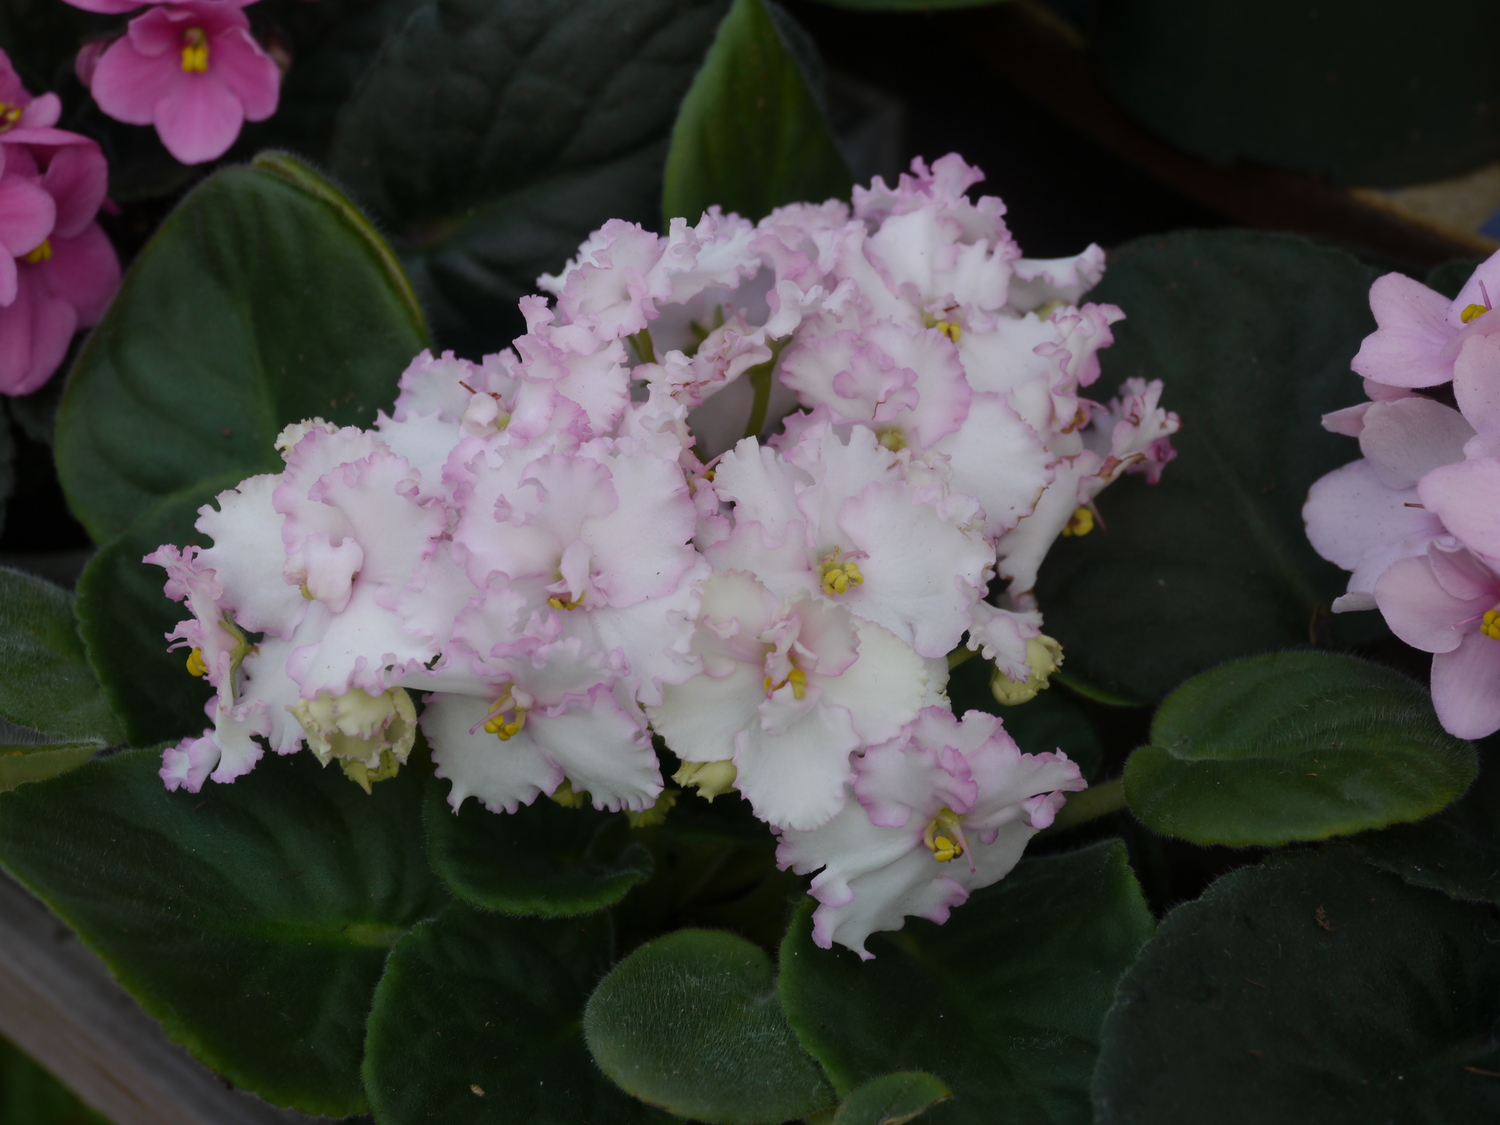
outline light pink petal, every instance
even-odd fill
[[[1448,324],[1456,330],[1465,326],[1462,317],[1463,310],[1473,303],[1491,309],[1495,302],[1500,300],[1500,252],[1493,254],[1475,270],[1451,304],[1448,315]]]
[[[1451,595],[1462,600],[1472,600],[1487,596],[1491,601],[1500,600],[1500,582],[1493,571],[1469,551],[1459,546],[1449,537],[1435,542],[1428,547],[1427,554],[1433,568],[1434,576],[1441,587]]]
[[[246,120],[259,121],[273,115],[278,104],[280,73],[273,59],[263,50],[246,29],[233,27],[215,36],[211,41],[210,69],[240,100]]]
[[[1470,335],[1463,343],[1454,364],[1454,394],[1460,411],[1475,429],[1484,432],[1500,430],[1500,335]]]
[[[96,323],[119,286],[121,277],[120,263],[111,243],[97,223],[90,223],[74,238],[53,240],[51,258],[32,267],[40,272],[49,291],[76,309],[78,327],[88,327]]]
[[[231,89],[211,73],[189,75],[173,94],[158,104],[155,113],[155,124],[163,144],[175,158],[185,164],[203,163],[223,155],[237,138],[244,119],[242,104]]]
[[[1482,555],[1500,559],[1500,470],[1500,459],[1465,461],[1437,468],[1423,478],[1417,488],[1421,501],[1429,511],[1438,516],[1449,531],[1471,549]]]
[[[1464,459],[1464,444],[1474,436],[1474,427],[1457,411],[1431,399],[1415,396],[1369,405],[1359,437],[1361,450],[1370,462],[1381,482],[1394,489],[1408,489],[1432,469]]]
[[[110,46],[99,60],[94,72],[91,92],[102,111],[111,117],[130,124],[152,125],[159,105],[179,92],[187,80],[177,56],[148,56],[139,52],[130,38],[122,38]]]
[[[1389,566],[1375,584],[1375,595],[1378,605],[1391,629],[1405,642],[1424,651],[1437,653],[1451,651],[1458,647],[1467,631],[1473,631],[1476,615],[1491,607],[1493,599],[1485,599],[1483,604],[1457,598],[1444,589],[1434,576],[1432,564],[1426,556],[1398,560]]]
[[[1393,490],[1380,481],[1371,463],[1360,459],[1325,475],[1313,484],[1303,511],[1308,537],[1317,553],[1346,570],[1355,570],[1365,558],[1386,546],[1417,536],[1435,536],[1443,532],[1433,514],[1420,507],[1415,490]]]
[[[56,223],[52,237],[66,239],[75,237],[92,222],[106,196],[108,177],[107,163],[97,145],[91,143],[66,146],[56,152],[43,179],[43,187],[53,196],[57,211]]]
[[[1432,689],[1434,705],[1443,728],[1458,737],[1474,739],[1485,737],[1500,728],[1500,643],[1475,630],[1455,650],[1434,655],[1432,669]]]
[[[1354,371],[1367,378],[1396,387],[1423,387],[1447,382],[1452,376],[1451,357],[1444,358],[1443,351],[1456,332],[1447,322],[1449,300],[1426,286],[1399,273],[1390,273],[1376,280],[1370,291],[1370,304],[1378,325],[1377,330],[1366,338],[1351,364]]]

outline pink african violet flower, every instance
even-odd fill
[[[893,739],[869,749],[854,762],[850,799],[833,819],[811,831],[782,830],[777,863],[801,874],[818,871],[809,891],[819,903],[813,918],[814,943],[827,949],[836,941],[870,960],[865,941],[873,931],[901,929],[908,914],[943,923],[971,891],[992,884],[1010,873],[1033,834],[1052,823],[1068,792],[1087,788],[1077,766],[1062,753],[1023,754],[995,716],[972,710],[960,720],[944,707],[927,707]]]
[[[41,387],[61,363],[74,332],[97,321],[119,284],[120,266],[112,245],[94,220],[106,194],[107,167],[97,145],[89,139],[44,125],[27,125],[0,133],[0,393],[23,396]]]
[[[34,97],[26,90],[4,51],[0,49],[0,136],[16,128],[40,128],[54,126],[61,115],[61,102],[56,94],[48,93]]]
[[[233,144],[245,120],[261,121],[275,112],[279,94],[279,73],[275,63],[250,34],[248,19],[234,0],[192,0],[155,7],[132,20],[125,35],[106,48],[92,71],[91,91],[103,112],[130,124],[154,124],[165,147],[176,159],[191,165],[220,157]]]
[[[1446,537],[1432,541],[1423,555],[1396,560],[1376,580],[1373,594],[1385,619],[1399,638],[1419,649],[1433,653],[1431,684],[1434,706],[1444,729],[1462,738],[1481,738],[1500,729],[1500,604],[1500,575],[1455,539]]]

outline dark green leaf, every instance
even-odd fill
[[[662,165],[673,120],[728,2],[719,0],[430,0],[390,39],[340,114],[329,153],[334,173],[362,201],[402,233],[401,244],[444,344],[475,353],[498,350],[524,329],[514,301],[534,289],[538,273],[559,270],[588,234],[613,216],[654,226],[659,222]]]
[[[786,46],[762,0],[735,0],[678,112],[666,164],[662,211],[668,217],[687,216],[691,222],[713,203],[755,221],[786,203],[848,196],[852,177],[834,142],[833,135],[795,57]]]
[[[1153,703],[1186,678],[1231,658],[1305,644],[1328,623],[1328,605],[1346,588],[1347,574],[1317,556],[1307,541],[1300,510],[1315,479],[1360,455],[1354,441],[1322,430],[1321,414],[1363,400],[1360,380],[1348,367],[1363,337],[1374,328],[1366,293],[1377,272],[1342,253],[1287,236],[1222,230],[1141,239],[1112,254],[1109,273],[1089,299],[1117,303],[1129,318],[1115,328],[1117,343],[1101,353],[1105,373],[1089,394],[1101,400],[1126,376],[1164,380],[1163,404],[1181,414],[1184,428],[1172,441],[1180,453],[1155,487],[1131,476],[1108,489],[1098,500],[1104,526],[1089,535],[1059,540],[1042,570],[1038,593],[1050,633],[1064,642],[1068,675],[1123,697]],[[1378,614],[1344,614],[1333,620],[1341,630],[1380,630]]]
[[[641,1125],[665,1118],[620,1092],[594,1068],[583,1042],[579,1017],[590,989],[609,966],[611,929],[604,916],[565,920],[518,919],[484,914],[456,902],[432,920],[415,927],[393,950],[370,1017],[364,1071],[370,1101],[381,1125],[579,1125]]]
[[[16,742],[0,745],[0,793],[29,782],[43,780],[67,772],[91,758],[101,748],[98,743]]]
[[[1239,660],[1191,679],[1163,702],[1151,726],[1151,744],[1136,751],[1126,764],[1125,795],[1135,816],[1155,831],[1205,844],[1270,845],[1324,838],[1426,817],[1458,799],[1477,776],[1478,764],[1473,745],[1447,734],[1438,723],[1425,687],[1393,670],[1342,655],[1299,651]]]
[[[1099,1125],[1255,1125],[1348,1122],[1478,1125],[1500,1119],[1500,1053],[1494,1033],[1500,1013],[1500,925],[1486,911],[1404,883],[1339,851],[1283,855],[1223,877],[1199,900],[1174,909],[1120,984],[1119,1000],[1109,1014],[1094,1089]]]
[[[1356,838],[1352,843],[1370,862],[1397,874],[1412,883],[1442,891],[1454,897],[1500,904],[1500,761],[1494,741],[1481,747],[1480,777],[1462,799],[1438,815],[1415,824],[1397,826]]]
[[[1120,103],[1148,127],[1179,146],[1220,164],[1251,160],[1325,174],[1343,183],[1392,185],[1437,180],[1473,169],[1500,156],[1500,78],[1487,45],[1500,38],[1500,7],[1483,0],[1440,0],[1418,7],[1335,0],[1312,5],[1296,0],[1120,0],[1100,7],[1092,41],[1100,76]]]
[[[164,596],[165,570],[140,560],[163,543],[207,545],[208,540],[193,529],[199,508],[240,481],[238,472],[202,481],[152,507],[125,532],[107,544],[90,559],[78,583],[78,623],[91,662],[130,745],[144,745],[200,733],[206,725],[204,707],[213,689],[187,672],[183,650],[169,652],[165,637],[186,614],[186,608]]]
[[[843,1101],[833,1119],[833,1125],[901,1125],[916,1118],[933,1105],[951,1098],[952,1092],[937,1078],[922,1072],[900,1072],[872,1080],[855,1090]]]
[[[435,871],[457,896],[479,907],[515,914],[566,915],[594,912],[619,901],[635,884],[652,875],[651,855],[642,845],[629,840],[625,814],[606,814],[590,808],[566,808],[544,797],[512,814],[494,814],[472,799],[455,814],[446,801],[449,783],[434,778],[427,789],[426,814],[430,860]]]
[[[15,439],[11,432],[12,420],[0,411],[0,529],[4,528],[7,504],[14,490],[16,481],[15,464],[17,450]]]
[[[161,752],[150,749],[118,753],[60,777],[0,795],[0,863],[71,926],[171,1036],[235,1084],[306,1112],[340,1116],[364,1110],[360,1068],[366,1017],[389,950],[410,925],[434,912],[446,897],[425,863],[420,812],[422,779],[412,767],[367,795],[336,769],[323,769],[309,753],[263,759],[251,773],[228,785],[210,785],[201,793],[167,792],[157,775]]]
[[[1151,934],[1153,922],[1118,839],[1074,853],[1023,861],[1005,880],[972,896],[942,927],[913,919],[902,932],[871,939],[875,960],[863,963],[847,949],[821,950],[811,943],[810,907],[797,916],[782,947],[780,989],[783,1008],[804,1046],[821,1061],[840,1093],[847,1094],[871,1079],[896,1070],[922,1069],[950,1086],[955,1098],[928,1111],[921,1120],[938,1125],[1019,1125],[1089,1122],[1088,1086],[1098,1048],[1100,1027],[1119,978]]]
[[[209,478],[280,470],[273,439],[286,424],[317,415],[342,424],[373,424],[376,408],[390,405],[401,370],[427,342],[417,301],[388,246],[330,185],[286,156],[271,155],[212,176],[169,215],[129,272],[119,294],[79,355],[59,409],[56,444],[59,473],[72,510],[99,543],[116,536],[157,502]]]
[[[1427,285],[1453,300],[1480,263],[1480,259],[1460,259],[1441,264],[1430,271],[1425,280]]]
[[[714,930],[682,930],[638,948],[601,981],[585,1009],[584,1028],[587,1045],[599,1067],[626,1091],[650,1104],[715,1125],[774,1125],[831,1106],[835,1099],[816,1063],[799,1046],[778,1005],[772,963],[759,947],[736,935]]]
[[[48,737],[44,741],[89,743],[97,748],[119,740],[120,730],[106,703],[97,679],[89,665],[73,611],[73,599],[67,592],[37,578],[0,567],[0,718]]]
[[[0,1125],[111,1125],[106,1120],[85,1105],[43,1068],[4,1040],[0,1040]]]
[[[1001,2],[1003,0],[821,0],[821,2],[837,7],[873,11],[930,11],[988,6]]]

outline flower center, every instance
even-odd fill
[[[194,647],[190,652],[186,661],[186,668],[190,675],[197,677],[206,677],[209,673],[208,667],[202,656],[201,648]]]
[[[584,594],[580,594],[578,597],[566,600],[558,595],[548,596],[547,605],[552,608],[565,611],[570,611],[579,607],[584,602]]]
[[[494,735],[502,742],[508,741],[522,730],[524,726],[527,712],[524,708],[514,706],[510,690],[508,689],[493,702],[490,717],[483,723],[483,730]]]
[[[1500,640],[1500,607],[1485,612],[1481,621],[1480,628],[1481,633],[1491,639]]]
[[[1064,536],[1076,536],[1080,537],[1089,534],[1095,527],[1095,517],[1089,508],[1080,506],[1074,512],[1060,533]]]
[[[898,427],[891,426],[882,429],[877,432],[878,443],[883,447],[892,452],[899,452],[907,447],[907,440],[903,431]]]
[[[966,853],[965,841],[959,816],[950,809],[945,807],[924,827],[923,840],[938,862],[946,863]]]
[[[806,698],[807,675],[804,671],[794,667],[788,674],[786,679],[774,685],[771,676],[765,677],[764,684],[765,691],[768,697],[784,687],[791,685],[794,699],[800,702]]]
[[[835,596],[847,593],[850,588],[862,585],[863,579],[861,571],[857,564],[851,561],[833,562],[831,561],[823,565],[821,579],[821,588],[826,595]]]
[[[182,70],[187,73],[206,73],[208,69],[209,49],[206,33],[201,27],[192,27],[185,30],[181,52],[181,62]]]
[[[1490,310],[1486,305],[1471,303],[1464,308],[1460,314],[1461,321],[1466,325],[1470,323]]]
[[[18,123],[23,111],[21,106],[0,102],[0,133],[6,132]]]
[[[52,249],[50,245],[50,239],[43,241],[40,245],[25,255],[24,260],[31,265],[48,260],[52,257]]]

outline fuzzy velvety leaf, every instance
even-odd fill
[[[91,758],[100,748],[99,743],[27,742],[0,744],[0,793],[29,782],[43,780],[67,772]]]
[[[634,951],[603,979],[588,1001],[584,1019],[585,1039],[597,1065],[626,1091],[648,1103],[714,1125],[773,1125],[832,1106],[835,1099],[816,1063],[801,1049],[778,1005],[772,964],[766,954],[749,940],[721,931],[688,929],[662,937]]]
[[[1149,745],[1137,750],[1127,762],[1123,784],[1133,814],[1153,830],[1203,844],[1274,845],[1346,834],[1432,815],[1460,797],[1476,777],[1478,764],[1473,745],[1447,734],[1438,723],[1425,687],[1388,668],[1338,654],[1299,651],[1241,659],[1196,677],[1166,698],[1153,720]]]
[[[323,769],[309,753],[265,760],[231,785],[210,785],[201,793],[167,792],[157,775],[160,751],[144,748],[89,763],[69,774],[0,795],[0,863],[68,923],[173,1038],[229,1080],[274,1102],[333,1117],[359,1112],[366,1106],[360,1076],[365,1022],[388,952],[403,932],[439,907],[446,896],[428,868],[421,840],[421,780],[415,767],[377,785],[369,797],[335,768]]]
[[[0,719],[45,735],[43,741],[91,743],[96,749],[120,738],[120,728],[106,703],[95,674],[90,667],[74,616],[72,597],[62,589],[40,579],[0,567]]]
[[[810,904],[795,918],[781,949],[780,995],[787,1017],[805,1047],[822,1063],[841,1094],[894,1070],[922,1069],[952,1088],[954,1100],[932,1107],[920,1120],[938,1125],[1021,1125],[1090,1122],[1088,1086],[1098,1048],[1100,1027],[1120,976],[1152,933],[1152,919],[1119,841],[1113,839],[1072,854],[1023,861],[1003,882],[974,894],[942,927],[911,919],[903,931],[870,939],[874,960],[865,963],[845,949],[821,950],[811,942]]]
[[[206,725],[204,707],[212,692],[206,681],[188,674],[182,649],[170,652],[165,637],[187,613],[184,605],[169,600],[163,592],[167,572],[157,566],[143,563],[141,558],[164,543],[208,545],[208,540],[193,529],[199,508],[241,480],[239,472],[201,481],[153,506],[123,533],[106,544],[89,560],[78,583],[78,624],[91,663],[130,744],[138,746],[200,733]]]
[[[428,0],[388,42],[339,116],[330,152],[331,167],[342,182],[395,229],[443,343],[473,352],[498,350],[524,329],[514,304],[517,297],[533,291],[538,274],[559,269],[591,231],[611,217],[658,225],[662,163],[676,113],[728,4],[721,0]]]
[[[1120,999],[1107,1017],[1094,1090],[1099,1125],[1277,1125],[1307,1122],[1418,1122],[1475,1125],[1500,1118],[1500,1053],[1494,1033],[1500,1016],[1500,924],[1484,909],[1406,884],[1339,850],[1283,855],[1223,877],[1201,898],[1172,910],[1119,986]]]
[[[72,510],[100,543],[120,533],[158,501],[210,477],[280,471],[274,440],[284,425],[317,415],[342,424],[372,424],[378,407],[391,405],[399,373],[428,340],[417,302],[391,251],[356,210],[325,181],[290,158],[274,154],[212,176],[167,217],[128,274],[120,291],[79,355],[59,409],[56,442],[59,474]]]
[[[604,916],[555,920],[506,918],[456,903],[413,930],[394,948],[371,1013],[364,1068],[371,1103],[382,1125],[472,1125],[638,1125],[667,1119],[623,1094],[592,1065],[581,1034],[580,1015],[590,990],[611,960],[610,925]]]
[[[1037,590],[1050,633],[1064,642],[1068,675],[1137,702],[1154,702],[1191,675],[1231,658],[1305,644],[1328,624],[1328,605],[1346,588],[1347,574],[1317,556],[1307,541],[1301,515],[1308,488],[1317,478],[1360,455],[1354,441],[1322,430],[1321,414],[1363,400],[1361,381],[1348,367],[1363,337],[1374,329],[1366,294],[1376,272],[1348,255],[1289,236],[1221,230],[1140,239],[1112,254],[1108,275],[1089,299],[1121,305],[1128,318],[1114,328],[1117,343],[1101,352],[1104,374],[1088,394],[1102,400],[1127,376],[1165,381],[1164,405],[1180,413],[1184,428],[1172,440],[1180,454],[1155,487],[1129,476],[1100,495],[1103,528],[1056,543],[1043,568]],[[1378,614],[1341,614],[1332,622],[1341,630],[1380,629]]]
[[[425,811],[430,859],[435,871],[457,896],[477,906],[508,913],[554,916],[595,912],[618,901],[636,884],[652,875],[651,855],[641,844],[629,841],[626,814],[606,814],[590,808],[567,808],[543,797],[509,815],[489,812],[476,800],[467,801],[456,814],[447,803],[448,782],[434,778],[429,785]]]
[[[866,1083],[853,1091],[840,1105],[831,1125],[901,1125],[918,1117],[934,1105],[951,1098],[952,1092],[939,1080],[930,1074],[909,1071],[886,1075]]]
[[[1481,746],[1481,775],[1461,800],[1437,815],[1415,824],[1399,825],[1355,838],[1352,843],[1370,862],[1395,873],[1414,884],[1440,890],[1454,897],[1500,904],[1500,745],[1493,739]]]
[[[756,221],[782,204],[847,196],[852,177],[800,66],[762,0],[735,0],[678,112],[665,169],[662,212],[669,217],[686,216],[690,222],[714,203]]]
[[[1418,8],[1336,0],[1310,5],[1297,0],[1120,0],[1101,7],[1093,39],[1100,76],[1117,99],[1147,126],[1179,146],[1223,165],[1243,159],[1323,173],[1343,183],[1393,185],[1443,179],[1500,157],[1500,80],[1487,45],[1500,37],[1500,7],[1483,0],[1435,0]]]

